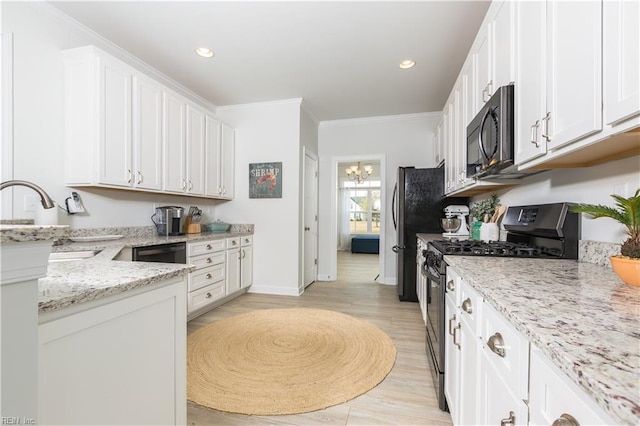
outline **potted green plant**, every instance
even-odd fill
[[[570,210],[577,213],[584,213],[589,215],[594,218],[608,217],[613,219],[625,226],[628,237],[621,245],[620,255],[610,257],[612,267],[616,273],[625,283],[640,286],[640,187],[633,196],[627,198],[614,194],[610,196],[615,200],[615,207],[602,205],[584,204],[579,204],[571,207]]]
[[[492,216],[495,212],[496,208],[500,201],[496,194],[492,194],[489,198],[475,202],[470,210],[470,214],[474,221],[472,225],[471,234],[472,239],[476,240],[480,239],[479,233],[480,231],[480,227],[486,215]]]

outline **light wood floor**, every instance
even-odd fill
[[[441,412],[438,408],[425,350],[425,336],[424,327],[417,303],[398,302],[395,287],[375,283],[378,255],[342,253],[338,258],[338,282],[317,282],[309,286],[301,297],[246,294],[188,323],[189,333],[214,321],[258,309],[275,308],[305,307],[334,310],[367,320],[377,325],[391,337],[397,349],[397,358],[394,368],[381,384],[368,392],[345,403],[322,410],[298,415],[276,416],[250,416],[225,413],[188,403],[188,424],[193,425],[451,425],[450,414]]]

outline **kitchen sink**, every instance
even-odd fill
[[[49,257],[49,262],[56,262],[71,261],[87,259],[93,257],[103,250],[83,250],[81,251],[52,252]]]

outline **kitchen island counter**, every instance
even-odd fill
[[[70,242],[53,247],[53,252],[92,250],[101,250],[98,254],[88,259],[58,262],[50,262],[47,276],[39,280],[38,291],[38,306],[40,314],[50,313],[82,303],[89,302],[146,286],[189,273],[196,269],[193,265],[115,260],[121,251],[137,247],[178,242],[189,242],[219,239],[239,236],[252,235],[247,232],[204,233],[165,237],[153,236],[143,236],[106,241],[82,242]]]
[[[640,414],[640,288],[623,284],[611,269],[594,264],[572,260],[548,260],[538,259],[454,256],[444,256],[445,261],[471,286],[533,344],[543,351],[566,375],[588,393],[616,421],[626,424],[639,424]]]

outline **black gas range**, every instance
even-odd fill
[[[429,242],[428,249],[423,251],[424,261],[421,267],[422,274],[427,278],[427,352],[431,367],[441,410],[448,410],[444,394],[444,353],[446,270],[445,255],[516,257],[548,259],[578,259],[578,241],[580,237],[580,215],[569,211],[569,203],[547,204],[509,207],[502,222],[503,227],[507,232],[505,241],[446,240],[434,240]]]

